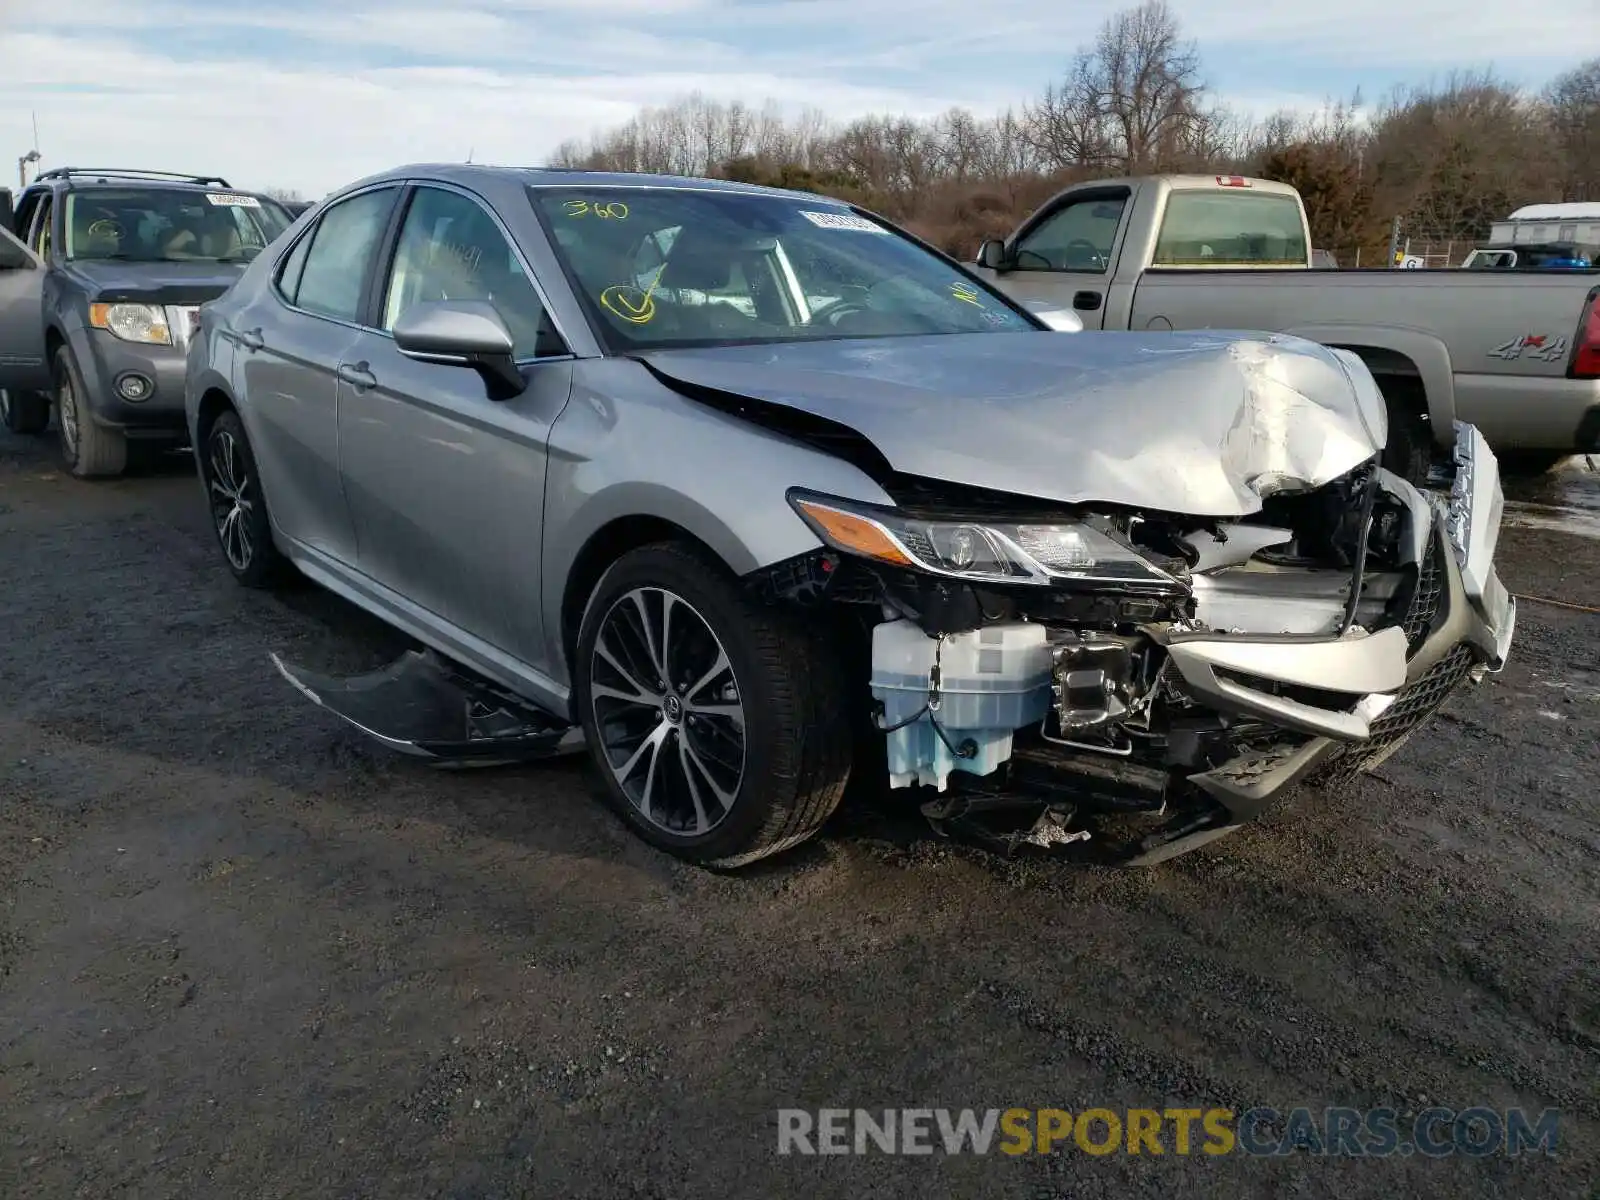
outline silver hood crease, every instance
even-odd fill
[[[993,334],[980,339],[927,337],[773,344],[653,352],[641,356],[650,367],[672,380],[800,410],[850,428],[873,444],[898,472],[1069,504],[1097,503],[1221,518],[1254,514],[1272,494],[1315,489],[1347,473],[1380,450],[1388,434],[1382,397],[1355,356],[1294,337],[1218,331],[1192,335],[1104,333],[1082,338],[1042,338],[1025,334]]]

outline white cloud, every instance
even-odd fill
[[[168,0],[0,0],[0,167],[31,144],[30,113],[37,112],[46,165],[89,163],[222,173],[240,185],[294,187],[313,195],[399,162],[446,159],[538,163],[559,141],[623,121],[641,106],[666,103],[693,89],[718,98],[810,106],[841,118],[870,111],[932,114],[959,103],[987,112],[1027,100],[1121,2],[1093,0],[1067,8],[1050,0],[828,0],[784,0],[756,5],[729,0],[459,0],[453,8],[414,0],[361,0],[317,10],[305,0],[211,0],[202,6]],[[1511,47],[1526,55],[1531,42],[1516,11],[1445,0],[1281,1],[1264,9],[1234,0],[1175,0],[1188,33],[1199,38],[1210,77],[1224,98],[1257,116],[1281,107],[1315,109],[1327,96],[1307,81],[1350,78],[1327,89],[1343,95],[1360,75],[1423,79],[1456,65],[1484,65]],[[1600,24],[1568,21],[1547,74],[1600,50]],[[1257,68],[1226,70],[1230,60],[1271,63],[1271,78]]]

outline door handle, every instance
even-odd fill
[[[362,361],[354,364],[342,363],[337,368],[338,377],[360,391],[368,390],[377,386],[377,379],[371,372],[367,361]]]
[[[257,351],[262,349],[265,344],[261,329],[257,329],[231,332],[230,338],[239,345],[250,351]]]
[[[1091,291],[1080,291],[1074,294],[1072,302],[1074,309],[1086,311],[1092,311],[1100,308],[1102,301],[1102,293]]]

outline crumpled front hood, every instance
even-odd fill
[[[1247,332],[1205,331],[1146,333],[1019,333],[825,341],[650,352],[639,357],[667,379],[801,410],[850,428],[871,442],[898,472],[1070,504],[1097,502],[1200,516],[1231,517],[1258,511],[1265,496],[1322,486],[1354,468],[1381,448],[1387,437],[1385,409],[1376,385],[1358,357],[1296,338]]]
[[[239,278],[247,264],[207,262],[148,262],[105,260],[77,260],[69,265],[69,271],[79,279],[95,301],[106,302],[126,301],[165,304],[198,304],[220,296]]]

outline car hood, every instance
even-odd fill
[[[666,381],[800,410],[849,428],[873,444],[896,472],[1070,504],[1098,503],[1224,518],[1255,512],[1274,493],[1312,489],[1338,478],[1378,452],[1387,439],[1383,399],[1365,365],[1356,356],[1292,337],[1245,332],[1200,332],[1045,334],[1038,332],[820,341],[648,352],[637,356]]]
[[[94,300],[104,302],[128,301],[167,304],[199,304],[221,295],[238,279],[247,263],[221,264],[214,262],[192,262],[80,261],[69,264],[68,271],[79,279]]]

